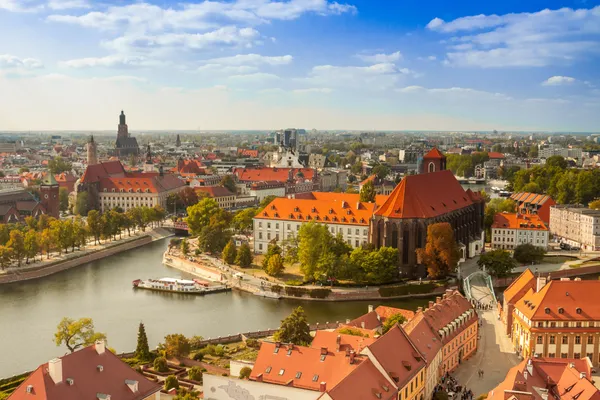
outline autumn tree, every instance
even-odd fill
[[[232,224],[234,229],[239,233],[246,234],[252,231],[253,225],[253,219],[257,213],[257,208],[249,208],[247,209],[241,210],[236,213],[233,218]]]
[[[275,240],[272,240],[268,245],[267,252],[263,258],[262,267],[265,271],[267,269],[270,258],[275,255],[281,255],[282,251],[281,247],[277,244]]]
[[[26,253],[23,233],[19,230],[15,229],[10,232],[10,238],[7,245],[12,251],[13,259],[17,261],[17,266],[19,267],[21,266],[21,262]]]
[[[599,210],[600,210],[600,199],[596,199],[598,200],[591,201],[588,206],[589,206],[590,209]]]
[[[445,276],[454,271],[460,258],[460,254],[459,249],[456,243],[452,226],[448,223],[436,223],[428,225],[427,234],[427,240],[425,248],[417,249],[417,254],[421,261],[427,268],[429,276],[433,278],[437,278]]]
[[[180,334],[171,334],[166,336],[164,345],[165,353],[169,356],[179,357],[188,355],[190,351],[190,345],[188,339],[184,335]]]
[[[384,323],[382,327],[382,333],[386,333],[387,332],[397,323],[401,326],[407,320],[405,316],[404,315],[400,313],[396,313],[387,318]]]
[[[79,215],[84,216],[88,215],[89,209],[89,196],[87,192],[79,192],[76,197],[74,209],[74,212]]]
[[[52,232],[48,227],[41,232],[40,237],[40,249],[46,252],[47,258],[48,260],[50,257],[50,253],[53,247],[54,243],[54,239],[52,233]]]
[[[237,250],[234,239],[230,239],[230,240],[227,244],[223,250],[222,254],[222,258],[225,263],[230,264],[234,264],[237,254]]]
[[[26,259],[26,263],[28,264],[30,258],[33,258],[35,262],[35,257],[39,250],[39,244],[38,233],[33,229],[29,229],[25,235],[24,240],[24,247]]]
[[[176,376],[174,375],[171,375],[167,376],[164,382],[164,387],[165,391],[168,391],[173,388],[178,389],[179,387],[179,382]]]
[[[63,343],[71,353],[82,347],[88,346],[94,343],[98,340],[106,340],[106,334],[95,332],[93,322],[91,318],[82,318],[76,321],[65,316],[58,325],[55,335],[55,343],[58,347]]]
[[[192,206],[199,202],[199,198],[197,193],[193,188],[189,187],[186,187],[178,193],[179,198],[180,200],[180,204],[185,208]]]
[[[375,200],[376,194],[375,187],[373,181],[374,180],[368,180],[362,187],[360,191],[360,201],[363,202],[374,202]]]
[[[63,187],[59,188],[59,195],[60,211],[67,211],[69,206],[69,194],[67,189]]]
[[[55,174],[59,174],[63,172],[67,172],[72,170],[72,164],[61,157],[59,156],[58,156],[48,161],[48,167],[50,171],[50,173]]]
[[[253,258],[252,253],[248,244],[245,241],[240,247],[237,252],[235,263],[236,264],[243,268],[249,268],[252,264]]]
[[[512,272],[513,268],[517,267],[518,265],[516,261],[507,250],[495,249],[481,254],[477,262],[478,266],[482,269],[484,268],[492,277],[501,278],[508,276]]]
[[[287,343],[292,343],[298,345],[305,346],[309,345],[312,340],[312,336],[310,334],[310,330],[305,313],[302,307],[300,306],[293,310],[291,314],[283,320],[281,321],[281,325],[278,331],[274,335],[274,339],[277,341]]]
[[[275,254],[269,258],[268,264],[265,271],[269,276],[277,276],[283,272],[285,267],[284,268],[283,259],[280,254]]]
[[[12,259],[13,259],[12,250],[10,247],[4,245],[0,245],[0,269],[4,270],[5,269],[10,266]]]
[[[91,234],[94,238],[94,244],[100,241],[100,237],[103,230],[102,221],[100,213],[96,210],[91,210],[87,216],[87,224]]]
[[[231,175],[225,175],[221,180],[219,184],[227,189],[234,194],[236,194],[237,190],[235,182]]]

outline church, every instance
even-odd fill
[[[118,132],[116,141],[115,146],[115,155],[120,158],[128,157],[132,155],[137,156],[141,153],[136,138],[130,135],[128,131],[128,127],[126,123],[126,116],[122,110],[119,119]]]

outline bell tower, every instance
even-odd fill
[[[40,202],[45,209],[47,214],[48,215],[55,218],[59,218],[60,205],[59,196],[59,186],[52,173],[48,172],[41,185],[40,186]]]
[[[128,131],[128,127],[126,123],[126,117],[123,110],[122,110],[120,115],[119,117],[118,134],[118,138],[123,137],[123,138],[127,138],[129,136]]]
[[[145,173],[152,172],[154,172],[154,164],[153,164],[151,151],[150,144],[147,145],[146,160],[143,168]]]
[[[88,141],[87,146],[87,165],[93,165],[98,164],[97,153],[97,143],[94,141],[93,134]]]

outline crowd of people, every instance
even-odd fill
[[[448,398],[455,400],[472,400],[474,397],[473,392],[465,387],[458,384],[457,380],[447,372],[443,377],[442,375],[441,381],[434,389],[433,397],[435,400],[437,392],[442,391],[448,394]],[[479,369],[478,373],[480,378],[483,377],[483,371]]]

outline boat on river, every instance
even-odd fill
[[[143,279],[137,279],[132,282],[133,288],[177,293],[202,295],[212,293],[222,292],[232,290],[225,285],[221,285],[211,286],[205,281],[195,279],[193,280],[189,280],[165,277],[167,278],[141,280]]]

